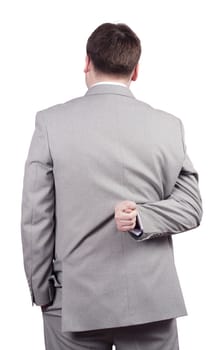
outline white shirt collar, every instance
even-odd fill
[[[98,82],[90,86],[90,88],[94,86],[106,84],[113,85],[117,85],[125,87],[129,88],[127,87],[129,86],[123,83],[112,81],[101,81],[103,82]]]

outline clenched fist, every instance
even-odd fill
[[[119,202],[115,207],[115,219],[117,227],[118,230],[124,232],[130,230],[134,228],[136,224],[136,216],[137,214],[136,203],[132,201],[126,200],[125,201]]]

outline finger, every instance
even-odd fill
[[[123,209],[122,211],[128,213],[129,213],[133,210],[129,208],[125,208],[127,209]]]
[[[125,226],[134,225],[136,222],[136,220],[133,220],[129,221],[119,221],[119,223],[121,226]]]
[[[117,214],[117,217],[121,220],[130,220],[135,218],[137,214],[137,210],[133,210],[133,211],[129,213],[121,212]]]
[[[131,221],[126,220],[128,221],[123,220],[119,220],[119,225],[124,226],[131,225],[134,223],[131,219]]]
[[[123,226],[127,226],[135,224],[136,220],[131,220],[129,221],[118,221],[119,225]]]
[[[120,230],[121,231],[125,232],[126,231],[133,229],[135,225],[133,224],[134,225],[129,225],[121,227]]]
[[[121,210],[127,210],[127,209],[131,210],[136,209],[136,203],[132,201],[126,200],[124,201],[122,201],[117,204],[116,207],[117,211],[118,209]]]
[[[133,209],[131,210],[136,209],[136,203],[133,201],[128,200],[124,201],[125,205],[125,209]]]

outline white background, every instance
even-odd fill
[[[115,0],[103,1],[30,0],[9,1],[1,1],[0,10],[1,59],[0,70],[1,98],[0,125],[1,179],[0,183],[1,197],[1,255],[0,296],[1,330],[1,348],[8,349],[15,348],[37,350],[44,349],[43,330],[40,307],[31,306],[30,295],[24,273],[21,248],[20,217],[21,196],[24,164],[34,127],[35,115],[37,111],[84,94],[86,90],[83,71],[86,41],[91,32],[102,22],[126,22],[141,38],[143,48],[139,80],[130,86],[136,97],[156,107],[167,111],[181,118],[185,127],[185,134],[188,153],[199,173],[204,212],[202,223],[198,229],[180,234],[174,238],[176,264],[188,311],[189,316],[178,319],[181,350],[216,349],[215,331],[216,291],[214,286],[216,265],[215,260],[216,181],[215,166],[216,134],[215,123],[216,61],[215,41],[216,25],[215,1],[183,0],[120,1]]]

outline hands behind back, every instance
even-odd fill
[[[125,232],[134,228],[136,224],[136,216],[137,214],[136,203],[132,201],[126,200],[118,203],[115,207],[115,219],[116,225],[118,230],[121,231]]]

